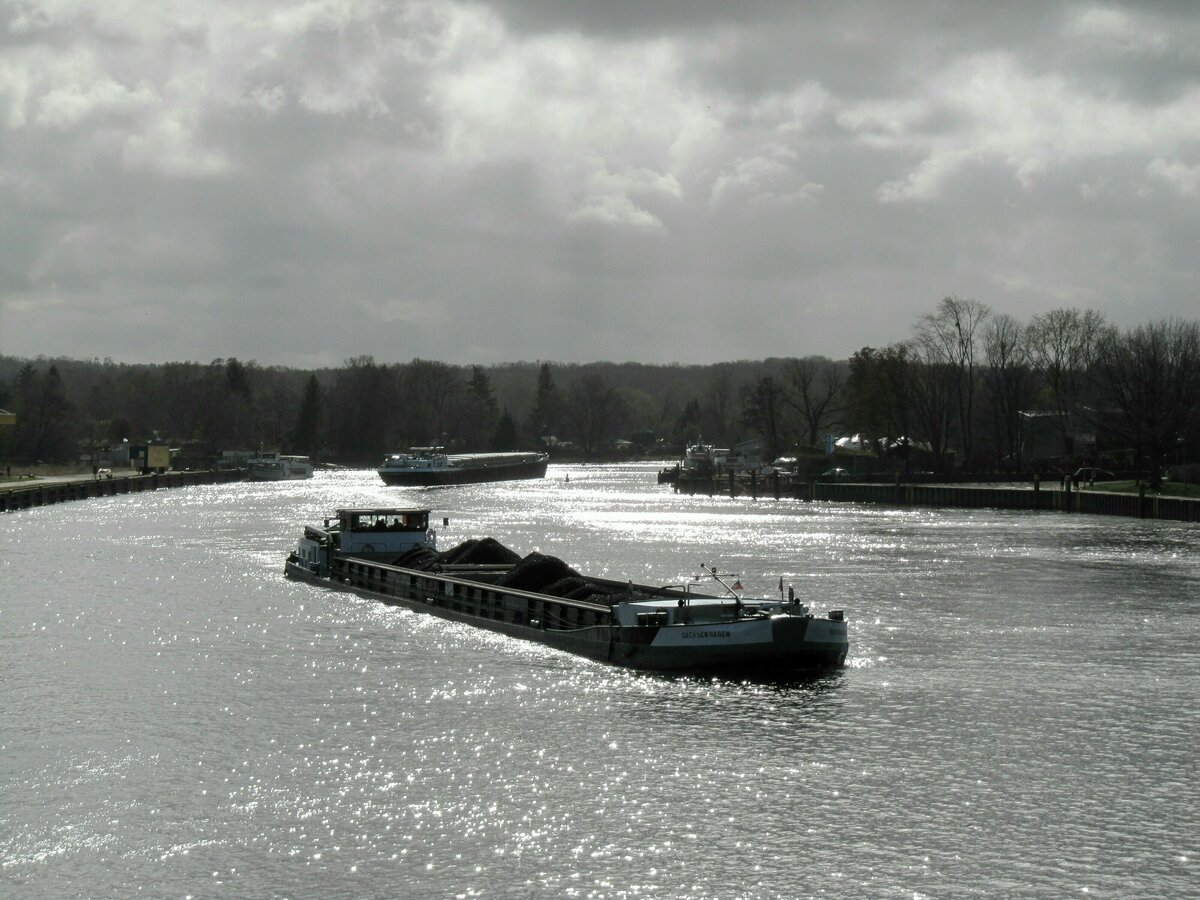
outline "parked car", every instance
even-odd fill
[[[111,480],[113,476],[111,469],[102,467],[101,468],[97,468],[95,476],[97,480],[105,479],[106,480]]]
[[[1096,467],[1082,467],[1075,472],[1073,478],[1078,481],[1092,483],[1096,481],[1115,480],[1116,476],[1113,472]]]
[[[846,469],[837,467],[826,470],[821,476],[835,481],[848,479],[851,475]]]

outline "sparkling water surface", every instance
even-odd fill
[[[427,489],[386,488],[372,471],[319,472],[310,482],[205,486],[63,504],[0,516],[0,897],[1069,897],[1199,896],[1200,527],[1177,523],[986,510],[960,511],[678,496],[655,483],[656,465],[552,466],[544,481]],[[281,576],[284,560],[305,525],[352,505],[418,505],[432,508],[442,547],[489,534],[524,554],[538,548],[590,573],[662,584],[682,582],[704,563],[738,575],[750,593],[770,594],[781,577],[818,611],[846,609],[852,650],[844,672],[798,684],[642,675]]]

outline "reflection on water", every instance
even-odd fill
[[[0,518],[0,678],[0,878],[10,894],[42,896],[538,896],[723,897],[729,896],[1186,895],[1200,893],[1193,853],[1199,817],[1194,806],[1200,531],[1179,524],[989,511],[914,510],[675,496],[654,483],[655,466],[553,467],[544,481],[407,491],[383,486],[372,472],[321,473],[310,482],[191,488],[30,510]],[[853,646],[848,668],[832,677],[796,684],[643,675],[281,577],[282,561],[302,527],[342,506],[423,504],[449,519],[442,545],[489,533],[523,553],[538,548],[593,573],[670,584],[715,563],[760,593],[776,590],[781,577],[818,609],[846,608]]]

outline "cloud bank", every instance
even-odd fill
[[[949,293],[977,299],[1021,318],[1062,304],[1097,308],[1119,325],[1196,312],[1197,201],[1200,194],[1200,12],[1188,4],[1045,4],[1016,8],[927,4],[755,4],[745,11],[724,3],[606,4],[584,11],[551,4],[377,1],[154,3],[17,0],[0,10],[0,353],[152,361],[232,356],[288,365],[332,365],[366,352],[388,362],[420,356],[456,362],[629,360],[697,362],[817,353],[838,356],[905,337],[913,320]]]

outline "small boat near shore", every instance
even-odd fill
[[[386,458],[377,472],[385,483],[394,486],[424,486],[475,483],[541,478],[545,475],[549,459],[548,454],[539,452],[507,452],[448,455],[442,447],[414,447],[406,452],[393,454]]]
[[[261,481],[302,480],[313,478],[314,467],[309,457],[303,456],[261,452],[256,456],[252,457],[246,461],[247,476],[250,480]]]
[[[362,592],[388,603],[536,642],[615,665],[659,672],[745,674],[787,677],[823,674],[843,667],[849,649],[847,624],[840,609],[816,616],[793,595],[774,598],[750,598],[711,568],[681,584],[655,586],[583,575],[559,559],[534,552],[523,557],[491,538],[468,540],[442,553],[437,550],[437,532],[429,526],[431,510],[422,508],[340,509],[321,526],[306,526],[298,545],[285,562],[285,575],[338,589]],[[723,596],[702,594],[692,589],[712,584],[724,589]]]

